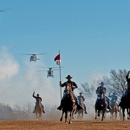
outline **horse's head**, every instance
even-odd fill
[[[66,92],[70,93],[72,91],[71,84],[69,83],[67,83],[66,90]]]
[[[97,96],[98,99],[103,99],[104,98],[104,94],[103,93],[99,93]]]

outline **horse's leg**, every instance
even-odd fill
[[[38,122],[38,113],[36,111],[36,119]]]
[[[42,120],[42,110],[40,113],[40,120]]]
[[[97,110],[95,108],[95,119],[97,119]]]
[[[72,124],[72,117],[73,109],[70,113],[69,125],[70,124]]]
[[[115,113],[115,121],[117,118],[117,114],[118,110],[116,108]]]
[[[125,118],[125,108],[122,108],[123,120],[124,122]]]
[[[62,121],[64,112],[62,110],[62,115],[60,119],[60,121]]]
[[[102,113],[102,116],[101,121],[103,121],[104,116],[105,112],[105,108]]]
[[[68,114],[66,110],[65,115],[65,123],[67,123],[67,116]]]

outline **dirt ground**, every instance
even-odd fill
[[[73,121],[73,123],[71,124],[64,124],[64,121],[63,123],[52,121],[0,121],[0,130],[130,130],[130,122],[128,121],[123,122],[121,121],[102,121],[104,122],[98,121]]]

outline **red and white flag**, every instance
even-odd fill
[[[54,59],[55,62],[56,60],[56,64],[59,65],[60,65],[61,60],[60,55],[59,53]]]

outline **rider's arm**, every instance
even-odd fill
[[[75,86],[75,88],[78,88],[77,84],[74,82],[73,81],[73,86]]]
[[[66,82],[62,83],[64,84],[60,83],[60,87],[62,87],[66,86]]]
[[[35,98],[37,97],[34,95],[36,93],[34,92],[32,96]]]
[[[85,98],[83,96],[83,101],[85,101]]]
[[[126,76],[126,80],[128,81],[128,79],[130,71],[129,70]]]
[[[98,92],[99,90],[99,86],[96,91],[96,94],[100,93]]]
[[[106,94],[106,88],[104,88],[104,94]]]

